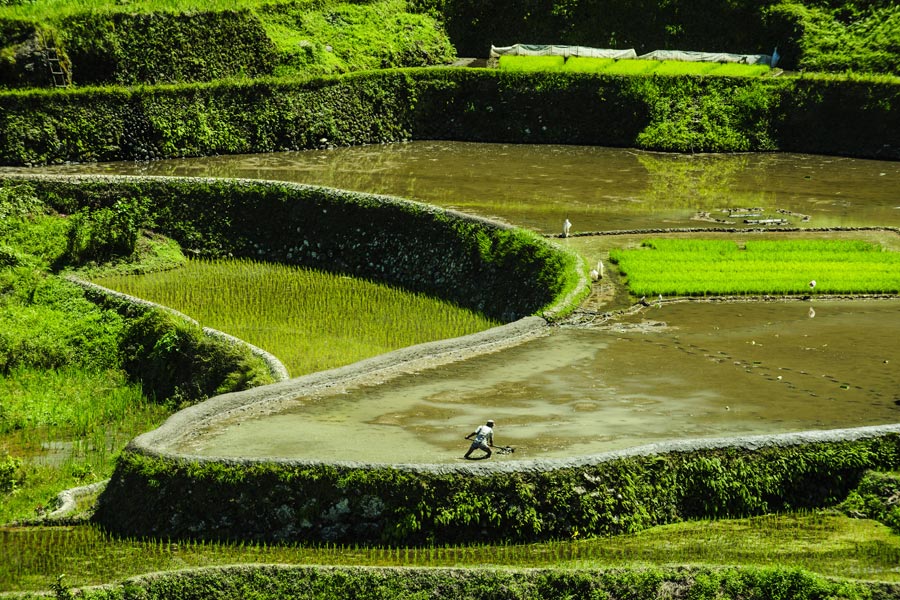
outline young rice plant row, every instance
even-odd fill
[[[355,278],[283,265],[253,262],[248,260],[214,261],[197,260],[180,269],[161,273],[97,279],[99,284],[176,309],[195,318],[203,325],[227,332],[271,352],[285,364],[292,376],[333,368],[414,344],[461,336],[484,330],[499,324],[483,316],[438,299]]]
[[[746,242],[742,247],[733,241],[654,239],[643,243],[641,248],[613,250],[609,256],[627,278],[629,288],[634,295],[661,295],[678,296],[756,294],[895,294],[900,292],[900,253],[885,251],[880,245],[857,241],[800,240],[793,241],[763,240]]]
[[[619,60],[607,58],[548,56],[524,56],[504,55],[499,58],[499,66],[502,70],[526,72],[547,71],[558,71],[588,73],[599,73],[619,75],[707,75],[741,77],[756,77],[766,74],[771,68],[767,65],[751,65],[734,63],[695,62],[672,60],[623,59]]]

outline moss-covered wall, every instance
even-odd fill
[[[843,499],[868,469],[892,470],[900,466],[900,435],[895,432],[861,438],[851,430],[842,435],[791,438],[787,435],[748,442],[698,444],[697,448],[664,449],[566,461],[505,462],[483,467],[425,466],[420,468],[257,461],[200,461],[185,457],[159,455],[147,448],[130,447],[122,456],[95,516],[100,524],[120,534],[223,539],[290,540],[383,544],[473,543],[484,540],[520,542],[577,535],[615,535],[684,519],[747,516],[773,511],[827,506]]]
[[[522,143],[560,143],[635,147],[675,151],[765,151],[776,150],[900,159],[900,82],[891,78],[698,78],[658,76],[628,77],[559,73],[516,74],[484,69],[445,69],[394,70],[304,81],[201,84],[161,87],[19,92],[0,94],[0,163],[10,165],[122,160],[265,152],[318,147],[324,144],[350,145],[424,139]]]
[[[587,292],[579,259],[530,232],[399,199],[324,188],[270,182],[165,178],[39,177],[30,179],[37,194],[63,213],[71,213],[81,206],[111,206],[117,199],[130,198],[147,209],[146,224],[177,240],[186,252],[209,257],[238,256],[340,272],[392,284],[445,299],[504,321],[512,321],[549,307],[578,287]]]

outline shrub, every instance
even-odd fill
[[[141,382],[145,394],[159,401],[177,404],[202,400],[212,395],[241,390],[272,381],[262,361],[252,356],[246,347],[207,337],[199,327],[160,310],[151,310],[127,323],[119,346],[125,370],[133,380]]]
[[[857,488],[849,494],[846,500],[840,505],[840,509],[847,514],[854,517],[874,519],[879,521],[890,527],[894,531],[900,534],[900,473],[895,472],[887,473],[872,471],[865,474]]]
[[[133,254],[142,229],[147,223],[149,211],[147,207],[142,201],[132,198],[125,198],[116,201],[112,206],[95,209],[82,209],[70,217],[70,227],[68,237],[67,257],[69,261],[76,264],[91,261],[99,263],[109,261],[117,257],[127,257]]]
[[[7,455],[0,457],[0,494],[8,494],[14,492],[17,488],[20,482],[20,471],[22,463],[21,459]],[[0,406],[1,411],[3,406]]]

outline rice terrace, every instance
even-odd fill
[[[456,0],[244,0],[226,3],[189,0],[9,0],[0,3],[0,596],[14,598],[505,598],[900,599],[900,141],[900,9],[892,2],[793,0],[634,3],[609,0],[473,3]],[[493,427],[493,454],[463,457],[486,422]]]

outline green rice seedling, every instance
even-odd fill
[[[798,512],[741,519],[685,522],[651,528],[640,533],[576,541],[569,540],[521,545],[508,544],[465,546],[391,548],[324,545],[228,543],[116,538],[93,526],[0,528],[0,589],[11,591],[48,589],[59,573],[68,573],[70,587],[106,583],[145,573],[189,567],[235,564],[289,564],[445,567],[588,568],[630,567],[674,564],[735,565],[767,567],[790,566],[829,576],[900,582],[896,566],[900,560],[900,538],[886,527],[874,521],[821,512]]]
[[[225,331],[264,349],[279,357],[293,376],[331,368],[415,344],[465,335],[490,328],[499,323],[444,301],[355,278],[288,266],[240,260],[228,261],[198,261],[190,261],[184,268],[154,274],[96,279],[99,284],[176,309],[200,321],[202,325]]]
[[[759,64],[750,65],[738,63],[720,63],[714,68],[706,73],[710,75],[736,77],[758,77],[767,74],[770,70],[769,65]]]
[[[671,60],[669,61],[662,61],[654,73],[660,75],[703,75],[708,73],[717,67],[719,63],[697,62]]]
[[[734,242],[666,239],[647,241],[641,249],[611,251],[610,258],[627,277],[630,291],[639,296],[660,294],[682,296],[700,295],[845,293],[850,294],[895,294],[900,292],[900,253],[884,251],[879,245],[861,241],[832,240],[764,240],[747,242],[742,250]]]
[[[571,56],[566,59],[562,69],[569,72],[592,73],[604,72],[610,66],[615,63],[615,59],[609,58],[579,57],[575,56]]]
[[[662,62],[655,60],[633,59],[622,59],[607,67],[605,73],[620,75],[643,75],[655,72]]]
[[[564,56],[524,56],[504,55],[499,57],[499,68],[506,71],[521,72],[553,71],[557,71],[563,68],[565,61]]]

